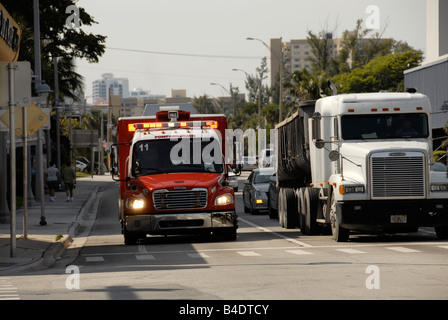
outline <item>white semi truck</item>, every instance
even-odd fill
[[[349,240],[350,231],[371,232],[400,232],[415,231],[422,226],[433,226],[439,238],[448,238],[448,179],[446,167],[435,166],[432,157],[432,140],[430,120],[430,102],[426,96],[418,93],[365,93],[361,94],[344,94],[326,97],[313,101],[303,102],[295,114],[277,125],[277,168],[276,172],[279,222],[282,226],[288,228],[299,227],[304,234],[317,234],[324,228],[330,229],[335,240],[339,242]]]

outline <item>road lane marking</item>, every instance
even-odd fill
[[[285,252],[286,252],[298,255],[306,255],[313,254],[315,253],[307,252],[309,251],[299,250],[285,250]]]
[[[404,247],[384,247],[387,249],[396,251],[404,253],[411,253],[422,252],[418,250],[417,250]]]
[[[260,256],[262,255],[253,251],[238,251],[237,253],[243,256]]]
[[[366,252],[358,250],[352,249],[335,249],[338,251],[351,254],[362,254],[366,253]]]
[[[301,241],[296,240],[273,231],[264,227],[258,225],[240,217],[238,219],[247,224],[258,229],[258,230],[266,232],[271,234],[275,236],[288,241],[288,242],[296,244],[300,246],[301,247],[312,247],[312,245],[307,244]]]
[[[103,262],[105,261],[103,257],[99,256],[93,256],[89,257],[85,257],[87,263],[88,262]]]
[[[1,279],[0,280],[0,300],[20,300],[20,298],[17,292],[17,288],[12,285],[9,277],[5,277]]]
[[[209,256],[203,253],[199,252],[200,253],[188,253],[187,255],[192,258],[208,258]]]
[[[136,259],[141,261],[148,260],[153,260],[156,258],[152,255],[146,254],[141,254],[139,255],[135,255]]]

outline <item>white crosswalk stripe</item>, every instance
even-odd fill
[[[208,258],[209,256],[203,253],[188,253],[188,256],[192,258]]]
[[[260,256],[262,255],[258,253],[253,251],[239,251],[237,252],[239,255],[246,256]]]
[[[335,249],[338,251],[351,254],[365,254],[366,252],[358,250],[352,249]]]
[[[17,291],[17,288],[13,286],[11,282],[9,277],[4,277],[0,278],[0,300],[20,300],[20,298]]]
[[[422,252],[418,250],[417,250],[404,247],[386,247],[386,249],[391,250],[392,250],[404,253],[409,253]]]
[[[297,249],[284,247],[280,248],[273,247],[269,248],[255,248],[246,250],[241,248],[229,249],[211,249],[195,252],[185,252],[179,251],[169,252],[159,251],[155,252],[143,251],[141,250],[137,253],[130,253],[132,252],[122,253],[118,252],[114,253],[106,253],[95,255],[88,255],[84,256],[86,262],[105,262],[108,257],[117,256],[132,256],[139,261],[151,261],[163,259],[171,254],[178,254],[183,253],[189,258],[193,259],[218,258],[222,258],[224,253],[228,256],[230,254],[234,254],[245,257],[258,257],[262,256],[267,257],[273,254],[277,255],[282,252],[288,254],[298,256],[324,255],[333,252],[338,252],[342,254],[359,255],[378,254],[381,252],[391,252],[407,254],[425,252],[424,247],[418,247],[418,249],[411,248],[407,246],[381,246],[374,245],[370,246],[332,247],[322,246],[324,247],[307,247],[303,249]],[[433,248],[448,249],[448,245],[434,245]],[[0,288],[8,288],[6,284],[2,287],[0,281]]]
[[[297,255],[308,255],[313,254],[315,253],[307,252],[309,251],[299,250],[285,250],[285,252],[291,253]]]

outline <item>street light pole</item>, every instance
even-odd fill
[[[274,50],[262,40],[257,38],[247,37],[246,40],[255,40],[260,42],[272,53],[276,56],[279,61],[279,78],[280,76],[279,83],[279,121],[280,123],[283,119],[282,111],[283,107],[283,101],[282,103],[283,97],[283,92],[282,94],[283,88],[283,82],[282,84],[283,78],[284,69],[283,66],[283,56],[282,52],[280,53],[279,53]]]

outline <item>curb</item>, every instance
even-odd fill
[[[40,271],[52,267],[68,247],[73,243],[75,238],[81,234],[85,234],[90,233],[95,221],[98,207],[102,197],[103,187],[98,185],[90,194],[88,199],[84,203],[77,214],[74,222],[70,225],[67,236],[66,234],[59,240],[50,244],[44,251],[41,258],[30,262],[30,264],[19,266],[9,271],[8,273],[13,274],[20,272],[31,272]],[[88,217],[91,213],[93,217]],[[91,223],[86,223],[83,221],[88,221]]]

